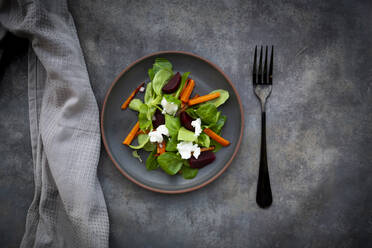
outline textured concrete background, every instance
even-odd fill
[[[372,3],[368,1],[311,1],[229,1],[96,1],[70,0],[70,8],[75,20],[95,94],[101,107],[105,92],[116,75],[132,61],[149,53],[161,50],[182,50],[192,52],[211,60],[226,72],[240,91],[246,117],[244,138],[239,154],[228,170],[219,179],[203,189],[182,195],[162,195],[142,189],[121,176],[103,150],[99,170],[99,175],[107,202],[111,224],[110,247],[372,247],[372,241],[372,142],[372,17]],[[32,159],[29,138],[27,104],[27,55],[23,53],[13,58],[0,78],[0,155],[1,159],[0,180],[0,244],[4,247],[17,247],[24,231],[25,214],[33,196]],[[260,107],[252,91],[250,71],[255,44],[274,44],[276,48],[273,92],[268,103],[268,155],[274,201],[270,209],[264,210],[257,208],[255,197],[258,169],[260,129]]]

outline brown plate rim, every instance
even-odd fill
[[[179,51],[168,50],[155,52],[140,58],[135,61],[128,66],[122,71],[118,75],[111,84],[111,85],[106,94],[105,97],[101,113],[101,119],[100,123],[103,143],[106,151],[117,169],[128,179],[139,186],[151,191],[168,194],[177,194],[189,192],[199,189],[209,184],[218,178],[221,174],[225,172],[230,165],[237,154],[238,150],[239,150],[243,134],[244,126],[244,115],[243,108],[240,97],[235,87],[229,78],[218,66],[206,59],[193,53],[184,51]],[[231,157],[221,170],[215,175],[211,178],[204,182],[199,185],[189,188],[178,190],[165,190],[151,187],[144,184],[138,181],[125,172],[119,165],[113,157],[108,147],[104,131],[104,117],[107,100],[113,88],[124,73],[143,60],[153,56],[159,56],[157,55],[168,54],[166,53],[181,54],[191,56],[201,60],[207,63],[217,70],[226,80],[232,88],[238,100],[241,117],[241,124],[239,140]]]

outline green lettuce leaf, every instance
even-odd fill
[[[193,142],[197,140],[197,136],[195,136],[194,132],[191,131],[186,129],[187,128],[181,127],[179,130],[178,134],[178,138],[176,139],[183,141],[188,141]]]
[[[138,150],[134,150],[132,153],[132,156],[136,158],[142,163],[143,162],[137,151]]]
[[[155,73],[153,69],[154,68],[150,68],[149,70],[148,68],[148,73],[150,80],[151,81],[152,81],[155,75]]]
[[[221,133],[222,128],[224,125],[226,121],[227,117],[223,115],[221,115],[216,123],[211,125],[209,128],[216,133],[219,134]]]
[[[138,144],[137,146],[131,145],[129,145],[130,148],[134,149],[138,150],[136,149],[140,149],[142,148],[148,143],[150,138],[149,139],[149,135],[145,134],[140,134],[137,136]]]
[[[177,145],[178,143],[177,136],[171,136],[166,143],[166,151],[172,152],[176,152],[177,150]]]
[[[159,71],[163,69],[170,71],[172,71],[172,65],[167,59],[163,58],[156,58],[152,68],[153,70],[154,75]]]
[[[149,152],[153,151],[156,147],[156,146],[155,144],[150,142],[149,140],[143,147],[144,150]]]
[[[198,137],[198,138],[197,142],[199,146],[205,147],[209,147],[210,145],[210,140],[209,136],[204,133],[201,133]]]
[[[222,147],[223,146],[214,140],[211,140],[211,142],[210,146],[214,146],[215,147],[213,151],[214,152],[218,152]]]
[[[187,108],[185,111],[188,115],[194,119],[200,118],[199,117],[196,112],[196,109],[192,108]]]
[[[190,168],[192,167],[183,166],[182,169],[182,175],[184,179],[191,179],[195,178],[198,173],[198,169]]]
[[[155,156],[155,155],[157,152],[156,147],[149,155],[146,161],[146,166],[147,170],[154,170],[160,167],[159,166],[159,165]]]
[[[162,89],[163,87],[172,76],[174,74],[170,71],[165,69],[162,69],[156,73],[153,79],[152,83],[152,87],[156,95],[162,95]]]
[[[140,106],[144,103],[139,99],[136,98],[132,100],[129,105],[129,108],[135,111],[139,112]]]
[[[176,137],[181,126],[180,118],[178,117],[174,117],[167,114],[165,114],[165,124],[169,132],[169,135],[173,137],[174,136]]]
[[[196,113],[200,118],[202,122],[208,124],[212,124],[216,123],[219,118],[220,112],[218,112],[216,106],[212,104],[208,103],[200,105],[197,109],[196,112]]]
[[[177,89],[175,97],[178,99],[183,88],[190,73],[191,72],[186,72],[182,74],[181,78],[181,82],[179,88]]]
[[[144,103],[148,104],[152,102],[154,98],[154,93],[152,88],[152,84],[151,82],[147,84],[144,98]]]
[[[229,97],[229,92],[225,90],[220,89],[216,89],[218,90],[215,90],[211,92],[210,91],[210,95],[212,93],[219,92],[220,94],[220,96],[219,97],[209,101],[207,102],[210,103],[216,106],[217,107],[218,107],[226,102]]]
[[[150,112],[150,109],[147,104],[143,104],[140,106],[138,118],[140,126],[140,129],[144,131],[150,129],[152,125],[152,115],[149,119]]]
[[[181,105],[181,100],[180,100],[172,95],[168,94],[165,94],[163,97],[168,101],[166,102],[171,102],[179,106]]]
[[[183,163],[181,158],[175,153],[171,152],[166,152],[157,157],[157,161],[162,169],[168,174],[170,175],[174,175],[178,173],[178,172],[182,167]]]

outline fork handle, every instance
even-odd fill
[[[272,196],[268,167],[267,159],[266,136],[266,114],[264,110],[262,113],[262,121],[261,146],[260,159],[259,174],[257,186],[257,190],[256,201],[258,205],[262,208],[265,208],[270,206],[272,202]]]

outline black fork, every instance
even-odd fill
[[[269,207],[272,203],[272,194],[269,175],[267,159],[266,134],[266,116],[265,107],[267,98],[270,96],[272,88],[273,62],[274,47],[272,45],[269,65],[269,69],[267,72],[268,45],[266,46],[265,59],[262,71],[262,63],[263,47],[261,46],[258,70],[257,72],[257,45],[255,48],[253,69],[252,73],[253,77],[253,83],[254,91],[261,103],[262,121],[261,145],[259,174],[258,178],[257,189],[256,201],[259,206],[263,208]]]

